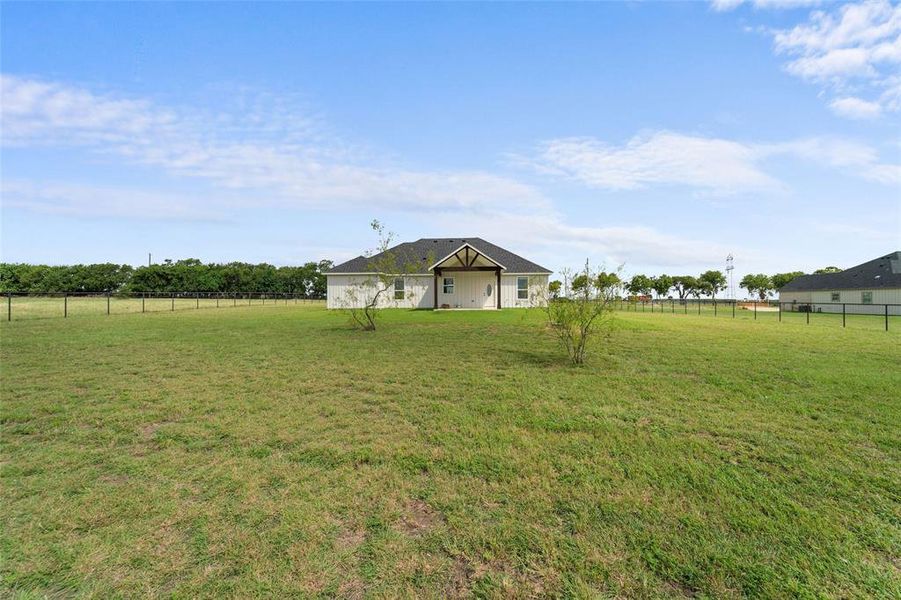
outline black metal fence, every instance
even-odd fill
[[[858,322],[860,317],[867,317],[871,323],[876,318],[885,331],[889,331],[889,325],[891,321],[901,324],[901,304],[843,303],[758,301],[703,299],[657,299],[653,300],[621,299],[615,305],[616,310],[657,313],[708,315],[714,317],[749,318],[756,320],[768,319],[780,322],[791,319],[795,321],[802,320],[807,324],[818,321],[840,323],[842,327],[847,327],[851,316]]]
[[[300,294],[267,292],[155,292],[133,293],[75,292],[46,293],[4,292],[3,297],[6,321],[48,318],[67,318],[72,316],[130,314],[211,308],[258,306],[279,306],[309,304],[324,304],[324,298],[316,298]]]

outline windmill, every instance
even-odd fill
[[[726,258],[726,265],[725,269],[727,273],[729,280],[729,299],[735,299],[735,293],[733,277],[734,263],[733,265],[734,256],[730,253]]]

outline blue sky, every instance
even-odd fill
[[[59,263],[113,261],[140,265],[151,251],[155,259],[194,257],[209,261],[245,260],[289,264],[324,258],[342,261],[375,245],[368,223],[378,217],[403,240],[439,236],[482,236],[556,270],[590,260],[631,273],[692,273],[723,266],[727,252],[736,255],[736,274],[854,265],[901,246],[901,10],[896,4],[719,0],[714,3],[496,4],[169,4],[2,4],[2,259],[8,261]]]

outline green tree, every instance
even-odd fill
[[[558,280],[555,280],[548,283],[548,291],[552,299],[557,299],[560,295],[562,288],[562,282]]]
[[[835,273],[840,272],[843,270],[835,266],[828,266],[814,271],[814,274],[820,274]]]
[[[673,278],[664,274],[662,274],[650,279],[651,283],[651,287],[656,294],[658,298],[662,298],[666,297],[673,286]]]
[[[653,287],[652,279],[642,274],[638,274],[633,276],[625,286],[629,293],[636,296],[648,295]]]
[[[715,298],[717,293],[726,288],[727,280],[724,274],[717,270],[708,270],[701,274],[698,280],[698,286],[699,290],[706,295]]]
[[[617,285],[611,285],[612,279],[609,273],[593,272],[587,260],[584,269],[573,279],[572,294],[567,300],[550,300],[544,304],[549,326],[556,334],[561,344],[565,349],[570,360],[576,366],[584,363],[589,341],[599,332],[603,330],[611,331],[613,301],[617,296]],[[580,282],[579,286],[574,285],[576,280]]]
[[[600,271],[595,277],[594,285],[597,290],[603,290],[605,294],[608,291],[614,295],[618,296],[623,283],[617,272],[608,272]]]
[[[573,293],[581,293],[590,288],[588,274],[582,273],[573,277],[570,287]]]
[[[796,271],[784,273],[774,274],[771,278],[774,289],[779,290],[794,279],[805,274],[803,271]]]
[[[760,300],[765,300],[769,294],[774,288],[772,278],[765,274],[748,274],[743,277],[739,285],[747,290],[751,294],[757,294]]]
[[[699,287],[698,279],[692,276],[682,275],[682,276],[673,276],[673,288],[676,292],[680,300],[685,300],[690,295],[696,295]]]

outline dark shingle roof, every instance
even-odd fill
[[[779,292],[800,291],[812,291],[854,289],[887,288],[901,288],[901,251],[896,251],[886,255],[840,272],[799,276],[781,288]]]
[[[399,262],[415,265],[415,273],[430,274],[429,267],[467,243],[478,251],[504,266],[509,273],[551,273],[551,271],[502,248],[477,237],[467,237],[465,238],[423,238],[416,241],[403,243],[388,249],[397,256]],[[333,267],[327,274],[354,273],[364,273],[370,271],[369,265],[372,260],[377,259],[379,255],[370,257],[360,256]]]

